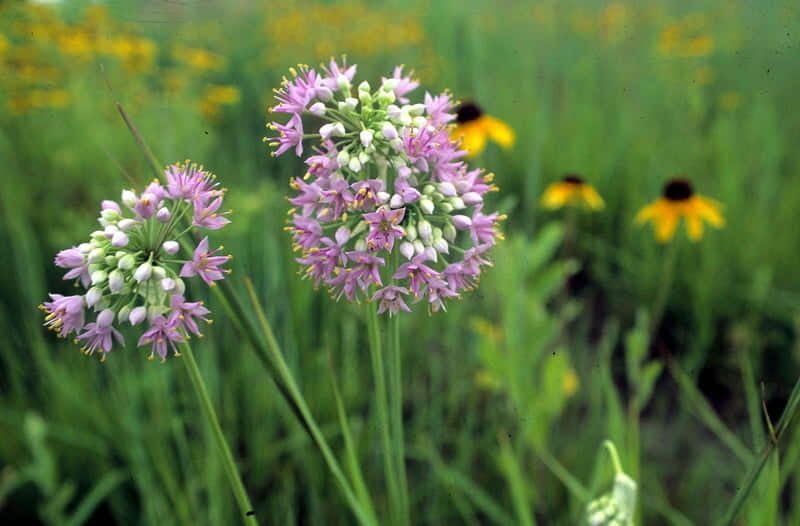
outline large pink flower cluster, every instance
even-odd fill
[[[305,160],[307,173],[290,181],[293,189],[290,230],[307,277],[330,288],[335,297],[353,301],[363,297],[379,302],[379,312],[411,311],[407,303],[425,301],[433,312],[443,309],[445,300],[456,297],[476,284],[483,267],[491,264],[486,254],[500,236],[498,223],[504,216],[484,210],[484,194],[495,189],[491,175],[469,167],[461,160],[465,152],[450,138],[453,104],[448,93],[434,96],[426,92],[421,103],[411,103],[407,95],[419,85],[399,67],[374,90],[366,80],[354,87],[356,67],[331,61],[321,72],[301,65],[277,92],[278,103],[271,111],[290,116],[286,122],[273,122],[268,126],[278,134],[266,138],[279,156],[290,150],[302,157],[309,139],[316,143]]]
[[[73,280],[84,289],[82,293],[69,296],[54,294],[40,307],[46,314],[45,325],[64,338],[73,333],[87,355],[99,352],[103,360],[116,344],[124,345],[123,337],[117,327],[124,322],[136,327],[146,321],[147,325],[139,337],[138,346],[150,346],[152,359],[157,354],[163,361],[171,350],[178,355],[177,345],[193,334],[200,335],[199,321],[207,322],[209,311],[201,302],[187,301],[183,279],[196,276],[211,287],[228,272],[221,267],[231,257],[210,249],[207,237],[195,244],[192,237],[186,235],[189,226],[202,230],[218,230],[230,222],[220,210],[224,193],[213,175],[194,164],[185,163],[169,166],[166,171],[166,187],[155,180],[139,194],[131,190],[122,191],[121,203],[108,200],[102,202],[99,220],[102,229],[92,233],[89,241],[59,252],[54,259],[56,265],[67,270],[64,279]],[[94,320],[87,323],[86,316],[93,316]],[[193,249],[183,248],[191,242]]]

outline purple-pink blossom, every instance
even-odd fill
[[[51,302],[44,302],[40,308],[46,313],[45,322],[45,326],[54,331],[61,337],[65,337],[74,332],[78,332],[84,325],[84,306],[83,297],[79,295],[65,296],[58,294],[50,294]]]
[[[192,260],[186,262],[181,269],[180,274],[181,277],[190,277],[199,275],[203,281],[211,287],[214,281],[222,280],[227,270],[219,268],[231,258],[227,255],[216,255],[221,252],[221,248],[209,251],[208,246],[208,239],[206,236],[198,245],[194,252]]]

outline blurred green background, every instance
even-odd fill
[[[132,346],[100,364],[43,330],[37,307],[49,291],[66,291],[51,257],[92,231],[99,201],[152,176],[114,106],[120,100],[163,163],[190,158],[215,171],[228,188],[234,223],[218,237],[234,255],[234,286],[250,275],[315,416],[339,452],[343,444],[332,394],[333,376],[341,388],[369,485],[379,506],[383,500],[363,306],[336,303],[299,278],[283,228],[289,177],[303,173],[299,160],[270,158],[261,140],[273,89],[290,66],[347,54],[363,78],[376,79],[400,62],[414,69],[426,89],[472,99],[517,130],[517,145],[510,152],[491,147],[474,162],[494,172],[501,188],[494,205],[509,215],[505,240],[494,252],[495,265],[475,292],[433,317],[421,309],[403,319],[406,436],[413,524],[576,524],[587,499],[608,489],[611,471],[595,459],[603,438],[616,441],[626,470],[640,482],[643,524],[708,524],[718,519],[767,434],[760,401],[776,421],[798,374],[800,157],[797,89],[800,85],[800,5],[793,1],[542,1],[231,2],[116,1],[43,4],[0,1],[0,331],[0,524],[234,524],[235,506],[180,363],[153,364]],[[216,322],[195,350],[258,515],[264,524],[352,524],[353,519],[316,451],[252,353],[217,306]],[[682,242],[662,321],[651,339],[647,324],[663,277],[666,249],[631,219],[675,173],[687,173],[701,193],[723,202],[727,225],[696,244]],[[764,472],[739,521],[748,525],[800,524],[800,437],[793,427]],[[566,172],[580,172],[607,200],[604,212],[579,215],[574,247],[566,259],[562,214],[541,211],[538,202],[544,187]]]

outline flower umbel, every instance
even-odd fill
[[[166,187],[154,180],[139,194],[131,190],[122,191],[121,203],[103,200],[99,220],[102,229],[93,232],[87,242],[60,252],[55,259],[56,266],[69,269],[63,278],[73,280],[85,290],[83,294],[71,296],[51,294],[51,299],[40,307],[46,314],[45,325],[63,338],[75,332],[85,354],[100,353],[103,360],[116,344],[125,345],[118,328],[124,323],[136,326],[148,319],[148,325],[138,340],[138,346],[151,346],[150,359],[157,355],[164,361],[170,349],[177,355],[176,343],[184,342],[191,334],[200,335],[197,320],[210,322],[207,309],[201,303],[186,301],[183,278],[198,276],[209,286],[229,272],[221,267],[231,256],[218,254],[222,248],[209,251],[207,236],[193,250],[187,249],[190,259],[181,259],[181,238],[185,238],[185,244],[194,243],[193,238],[185,235],[189,229],[217,230],[229,222],[224,213],[219,213],[225,191],[219,187],[215,177],[199,166],[187,162],[170,166],[165,171]],[[95,319],[85,324],[85,319],[96,314]]]
[[[580,207],[592,211],[601,210],[605,205],[604,201],[594,187],[586,182],[579,176],[575,174],[566,174],[560,180],[549,185],[545,190],[542,196],[541,201],[542,206],[547,209],[559,209],[567,206]]]
[[[277,91],[278,104],[271,111],[288,114],[288,122],[274,122],[267,126],[278,133],[265,139],[275,148],[275,156],[291,151],[300,156],[307,146],[302,140],[317,139],[312,153],[305,160],[308,173],[289,182],[294,191],[288,230],[294,238],[294,248],[301,253],[297,261],[305,267],[305,276],[330,288],[333,297],[351,300],[367,299],[379,302],[378,310],[391,315],[410,310],[406,300],[427,301],[431,312],[443,309],[445,300],[473,287],[484,267],[491,263],[483,254],[500,238],[499,223],[505,216],[484,210],[484,196],[497,188],[491,184],[493,176],[467,166],[461,159],[467,154],[451,136],[450,122],[456,118],[449,93],[433,96],[426,93],[422,102],[413,103],[410,96],[419,84],[399,66],[374,89],[367,81],[355,83],[356,66],[331,61],[320,73],[306,66],[299,66]]]
[[[711,199],[696,194],[690,181],[683,178],[676,178],[668,182],[664,187],[662,197],[641,209],[635,218],[635,222],[640,224],[649,221],[654,224],[656,238],[659,242],[664,243],[671,241],[675,234],[679,222],[681,218],[685,219],[688,236],[693,241],[698,241],[702,238],[704,230],[703,223],[707,223],[716,228],[724,227],[724,219],[720,211],[721,204]]]

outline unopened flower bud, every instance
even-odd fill
[[[443,195],[448,197],[452,197],[457,195],[457,191],[454,184],[450,182],[446,181],[438,184],[438,189]]]
[[[454,226],[450,222],[444,226],[443,231],[443,237],[450,242],[454,242],[457,235],[457,232]]]
[[[433,246],[437,252],[445,254],[449,254],[449,246],[446,240],[442,238],[437,238],[439,239],[434,239]]]
[[[175,289],[176,285],[176,283],[174,279],[170,278],[164,278],[160,280],[161,287],[164,291],[169,292]]]
[[[176,283],[174,294],[175,293],[183,295],[186,289],[185,284],[183,280],[179,278],[175,279]]]
[[[402,207],[404,203],[402,198],[399,194],[395,194],[391,196],[390,203],[389,203],[391,208],[398,208]]]
[[[350,157],[349,152],[348,154],[347,150],[342,150],[337,154],[337,158],[336,159],[339,166],[345,166],[349,163]]]
[[[407,259],[411,259],[414,255],[415,251],[413,244],[407,241],[404,241],[400,244],[399,249],[400,253]]]
[[[376,195],[377,199],[379,203],[385,203],[390,200],[391,197],[390,194],[384,191],[378,191]]]
[[[142,322],[145,318],[147,314],[147,309],[143,306],[134,307],[130,312],[128,319],[131,325],[135,326]]]
[[[388,91],[381,90],[378,95],[378,103],[382,106],[386,106],[392,104],[396,99],[395,93],[392,91]]]
[[[129,190],[123,190],[121,196],[121,200],[124,205],[130,208],[133,208],[138,200],[137,196],[133,191]]]
[[[424,253],[431,261],[436,262],[438,261],[438,252],[431,246],[429,246],[424,249]]]
[[[122,270],[128,270],[132,269],[136,261],[135,256],[131,254],[128,254],[118,260],[118,268]]]
[[[451,197],[449,200],[450,204],[452,205],[455,210],[461,210],[465,208],[466,208],[466,206],[463,200],[459,197]]]
[[[471,218],[467,216],[463,215],[454,215],[452,218],[453,224],[457,229],[461,230],[465,230],[471,227],[472,223]]]
[[[479,193],[475,192],[468,192],[462,195],[462,199],[465,205],[470,206],[478,205],[483,202],[483,197]]]
[[[405,228],[406,237],[409,241],[413,241],[417,239],[418,235],[418,232],[416,228],[415,224],[410,222]]]
[[[329,88],[325,87],[318,87],[315,91],[316,97],[322,101],[330,101],[333,97],[333,92]]]
[[[127,246],[129,242],[128,236],[122,231],[118,231],[112,235],[111,242],[112,246],[117,248],[121,248]]]
[[[425,246],[422,242],[422,241],[418,239],[413,242],[413,244],[414,248],[417,255],[422,254],[425,250]]]
[[[100,216],[104,221],[109,222],[113,222],[120,218],[120,214],[117,210],[111,209],[105,209],[107,210],[102,210]]]
[[[81,253],[85,254],[90,253],[93,248],[91,244],[89,243],[82,243],[78,245],[78,249]]]
[[[431,184],[426,184],[423,188],[422,193],[426,195],[430,195],[434,193],[437,189]]]
[[[358,104],[358,99],[352,97],[348,97],[343,101],[338,103],[338,107],[339,111],[343,112],[350,112],[354,111]]]
[[[372,130],[367,129],[360,132],[359,136],[361,143],[364,147],[368,147],[372,144],[374,133]]]
[[[411,123],[414,127],[419,128],[423,128],[427,126],[428,122],[426,118],[421,116],[416,116],[418,117],[413,117]]]
[[[362,152],[358,154],[358,158],[362,166],[367,164],[370,160],[370,156],[365,152]]]
[[[134,273],[134,279],[140,283],[149,279],[151,276],[153,268],[150,262],[145,262],[138,267]]]
[[[111,268],[116,267],[118,260],[118,258],[114,255],[108,255],[104,258],[104,262],[106,266]]]
[[[91,273],[91,283],[94,285],[100,284],[105,282],[108,276],[107,272],[100,270]]]
[[[117,224],[118,228],[123,231],[128,231],[132,228],[138,223],[135,220],[128,218],[120,220]]]
[[[432,236],[432,227],[431,223],[423,219],[417,223],[417,228],[420,239],[427,242],[431,240]]]
[[[108,281],[109,288],[112,293],[118,293],[123,289],[124,285],[124,273],[118,269],[113,271],[109,274]]]
[[[173,240],[167,240],[162,245],[163,250],[169,255],[175,255],[179,250],[180,246],[178,242]]]
[[[316,102],[309,107],[309,112],[314,115],[320,117],[324,116],[326,111],[325,105],[321,102]]]
[[[382,91],[391,92],[395,90],[399,83],[399,78],[389,78],[383,79],[381,89]]]
[[[170,220],[171,216],[169,209],[165,207],[161,207],[156,214],[156,219],[162,223],[166,223]]]
[[[88,307],[92,307],[100,301],[102,297],[102,290],[97,287],[91,287],[87,292],[85,296],[85,300]]]
[[[437,208],[444,213],[447,214],[451,213],[454,209],[452,205],[447,202],[443,202],[439,204],[438,203]]]
[[[422,198],[419,202],[420,207],[424,213],[428,214],[432,214],[435,210],[435,206],[432,200],[426,198]]]
[[[126,305],[119,309],[119,310],[117,314],[117,318],[120,324],[128,321],[131,310],[131,308],[127,305]]]
[[[152,277],[155,279],[160,280],[166,277],[166,270],[162,267],[153,265],[152,268]]]
[[[337,85],[339,90],[348,91],[350,91],[349,90],[351,86],[350,80],[344,75],[339,75],[336,80],[337,80]]]
[[[96,319],[96,323],[98,327],[107,328],[113,323],[114,319],[114,311],[110,309],[103,309],[98,315]]]
[[[361,238],[356,241],[355,246],[355,250],[358,251],[362,252],[367,250],[367,246],[365,238]]]
[[[393,124],[387,121],[383,123],[381,132],[384,137],[388,140],[390,140],[398,138],[398,133],[396,129]]]
[[[362,166],[361,163],[358,158],[351,158],[348,164],[348,168],[352,171],[357,173],[361,171]]]
[[[89,254],[87,261],[90,263],[97,263],[102,262],[105,256],[105,250],[101,248],[94,248]]]

